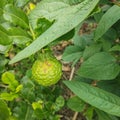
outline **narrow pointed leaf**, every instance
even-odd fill
[[[48,12],[52,12],[51,16],[50,17],[49,15],[47,19],[51,19],[49,18],[51,17],[55,19],[55,21],[52,26],[48,29],[40,36],[29,46],[16,55],[10,62],[10,64],[14,63],[23,59],[27,57],[28,57],[41,49],[64,34],[70,31],[71,30],[84,20],[91,12],[94,8],[98,2],[100,0],[93,1],[95,0],[85,0],[85,1],[79,4],[72,6],[69,5],[64,3],[60,2],[54,2],[54,4],[49,4],[49,11],[44,11],[47,18]],[[43,8],[42,12],[43,11],[45,6],[47,6],[47,4],[44,4],[42,8]],[[60,3],[61,6],[58,6],[59,3]],[[65,4],[64,7],[63,8],[63,3],[64,5]],[[34,10],[37,10],[37,6],[36,9]],[[59,16],[56,15],[60,14],[59,15]],[[54,8],[55,8],[57,9],[53,9]],[[52,5],[54,6],[51,6]],[[56,7],[57,5],[57,8]],[[39,13],[40,15],[40,12]]]
[[[28,18],[27,17],[25,13],[20,9],[15,7],[16,6],[10,5],[6,5],[4,9],[4,16],[5,20],[10,21],[12,23],[16,25],[18,25],[24,28],[28,28],[29,26]]]
[[[120,19],[120,7],[116,5],[115,5],[111,7],[103,16],[100,21],[96,30],[95,31],[95,38],[94,39],[95,41],[102,37],[105,32],[115,23]]]
[[[117,96],[113,94],[103,90],[99,88],[97,88],[83,82],[75,81],[64,81],[65,85],[76,95],[84,101],[97,108],[101,110],[110,114],[115,115],[120,117],[120,97]]]

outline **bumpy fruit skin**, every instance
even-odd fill
[[[40,59],[35,61],[32,67],[32,73],[34,80],[35,80],[40,84],[44,86],[50,86],[57,83],[60,79],[62,74],[62,66],[60,62],[54,57],[49,55],[43,54],[42,55]]]

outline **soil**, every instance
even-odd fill
[[[63,68],[62,66],[63,74],[62,79],[65,80],[69,80],[71,79],[71,71],[72,73],[71,63],[66,63],[61,60],[62,55],[66,47],[72,44],[72,42],[70,41],[63,41],[61,42],[55,46],[53,47],[52,48],[52,52],[53,50],[55,57],[56,55],[56,58],[62,62]],[[61,117],[61,120],[86,120],[84,116],[80,113],[78,113],[74,111],[73,111],[67,107],[64,107],[59,113]],[[64,85],[63,86],[62,80],[60,84],[63,90],[64,91],[63,96],[65,99],[66,100],[67,100],[71,97],[75,95]],[[78,69],[79,64],[79,62],[77,66],[76,64],[75,71]],[[72,77],[74,77],[74,73],[73,75]]]

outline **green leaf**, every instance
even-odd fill
[[[23,98],[29,100],[30,101],[34,101],[35,99],[35,86],[31,80],[26,76],[22,79],[22,83],[23,87],[21,91],[21,94]],[[27,94],[26,95],[26,93],[27,93]]]
[[[93,38],[93,33],[89,34],[79,35],[77,32],[76,34],[73,38],[74,41],[73,41],[76,46],[79,46],[84,49],[87,45],[92,45],[90,44],[94,42],[92,40]]]
[[[120,51],[120,45],[116,45],[112,47],[109,51]]]
[[[111,2],[108,0],[100,0],[100,4],[107,4]]]
[[[6,58],[6,55],[8,55],[9,50],[11,49],[11,45],[0,45],[0,54],[4,54]],[[8,61],[9,61],[10,60],[8,60]],[[1,68],[0,67],[0,69],[1,69]],[[6,59],[6,60],[7,60],[7,59]]]
[[[3,13],[3,9],[4,7],[7,3],[7,1],[5,0],[0,0],[0,19]]]
[[[4,14],[3,15],[5,19],[6,20],[14,24],[15,25],[17,25],[23,28],[29,28],[29,24],[28,19],[25,13],[20,9],[12,5],[6,5],[4,9]]]
[[[13,93],[9,93],[3,92],[5,93],[1,93],[0,96],[3,100],[10,101],[12,101],[16,98],[18,98],[18,94]]]
[[[56,40],[49,44],[49,46],[54,46],[58,44],[59,44],[60,41],[64,41],[69,40],[74,36],[75,30],[73,29],[71,30],[60,37],[56,39]]]
[[[49,21],[48,19],[44,18],[39,18],[37,21],[37,28],[35,28],[36,37],[40,36],[40,35],[48,29],[54,22],[55,21]]]
[[[69,40],[74,36],[75,30],[73,29],[71,30],[57,39],[56,41],[55,39],[55,43],[57,41],[58,42],[64,40]]]
[[[4,8],[4,7],[7,3],[7,1],[5,0],[0,0],[0,8]]]
[[[1,57],[0,60],[0,74],[4,72],[5,68],[5,66],[8,62],[8,60],[3,57]],[[1,45],[0,47],[0,52],[1,50]]]
[[[31,39],[31,38],[28,33],[24,30],[20,28],[11,27],[13,28],[9,29],[9,37],[12,39],[15,44],[24,44],[32,40]]]
[[[61,0],[67,2],[71,5],[73,5],[83,2],[85,0]]]
[[[21,84],[17,86],[15,93],[16,93],[20,92],[23,88],[23,85]]]
[[[9,89],[13,91],[15,91],[17,86],[18,86],[18,82],[15,78],[14,74],[13,74],[9,72],[6,72],[2,74],[2,81],[4,84],[8,84],[9,85]]]
[[[110,27],[104,35],[103,34],[103,39],[110,41],[108,42],[113,42],[118,38],[117,31],[115,29],[111,28]]]
[[[90,106],[89,106],[86,111],[84,115],[85,116],[87,120],[93,120],[94,112],[94,107]]]
[[[105,91],[99,88],[95,87],[92,86],[83,82],[75,81],[64,81],[65,85],[76,95],[81,99],[86,102],[95,107],[101,110],[110,114],[115,115],[120,117],[120,97],[117,96],[111,93]]]
[[[5,102],[4,101],[0,99],[0,120],[9,120],[10,115],[9,110]]]
[[[83,58],[86,59],[98,52],[99,52],[101,48],[101,44],[94,44],[88,47],[85,48],[87,49],[85,49],[83,54]]]
[[[31,0],[15,0],[15,5],[19,7],[21,7],[25,5],[26,3],[30,1]]]
[[[99,22],[101,18],[104,14],[104,12],[102,11],[98,12],[100,13],[94,14],[94,18],[97,23]]]
[[[83,2],[79,4],[72,6],[69,5],[59,1],[54,1],[49,0],[49,2],[42,1],[31,13],[31,14],[30,18],[34,27],[36,24],[37,19],[41,17],[44,17],[50,20],[55,20],[54,24],[48,29],[40,36],[29,46],[16,55],[10,62],[10,64],[14,63],[23,59],[27,57],[28,57],[41,49],[64,34],[70,31],[71,30],[84,20],[91,12],[94,8],[98,2],[100,0],[93,1],[95,0],[86,0]]]
[[[67,105],[71,110],[78,112],[82,112],[85,108],[85,104],[86,105],[79,97],[75,96],[73,98],[72,96],[69,100],[68,98]]]
[[[76,61],[77,62],[80,58],[82,55],[82,53],[80,47],[76,46],[70,46],[66,48],[63,54],[62,59],[67,62],[72,62]]]
[[[98,87],[112,93],[117,95],[120,96],[120,84],[119,80],[120,82],[119,77],[115,78],[117,79],[106,81],[99,81],[97,84]]]
[[[120,12],[120,7],[116,5],[115,5],[111,7],[103,16],[100,21],[96,30],[95,31],[95,35],[94,40],[96,41],[103,36],[104,33],[115,23],[120,19],[120,14],[119,16]]]
[[[8,35],[8,31],[5,29],[0,25],[0,44],[5,45],[10,45],[8,44],[12,43],[12,41]]]
[[[58,111],[64,106],[65,102],[64,98],[61,96],[57,97],[57,98],[55,102],[52,106],[53,109],[57,112]]]
[[[100,40],[102,43],[102,47],[103,51],[104,51],[108,52],[112,45],[112,42],[109,40],[108,40],[101,38]]]
[[[44,101],[40,100],[36,102],[34,102],[33,101],[32,106],[34,110],[38,109],[42,109],[43,107],[43,102]]]
[[[18,120],[18,118],[14,116],[10,116],[9,120]]]
[[[26,101],[23,101],[19,102],[19,103],[14,109],[14,114],[17,116],[18,120],[35,120],[33,116],[33,111],[32,106],[25,102]]]
[[[94,16],[94,14],[96,14],[100,12],[101,12],[101,8],[98,6],[96,6],[91,13],[90,16]]]
[[[96,112],[98,116],[98,120],[118,120],[117,117],[110,115],[104,112],[97,109],[95,109]]]
[[[58,96],[55,102],[56,104],[57,105],[60,107],[63,107],[65,102],[63,96],[59,96],[59,98]]]
[[[91,57],[82,63],[81,66],[78,71],[78,75],[80,75],[82,77],[88,78],[96,80],[111,80],[113,79],[119,74],[120,70],[120,66],[116,63],[116,59],[111,55],[109,53],[103,52],[99,52],[101,53],[97,53],[95,54]]]

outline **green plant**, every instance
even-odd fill
[[[62,92],[62,88],[57,84],[50,86],[49,85],[57,82],[61,76],[61,67],[54,82],[47,83],[41,82],[39,84],[32,79],[36,79],[35,74],[38,64],[35,62],[45,49],[57,44],[63,40],[71,40],[72,44],[66,48],[62,56],[62,60],[71,63],[73,68],[80,64],[80,65],[72,81],[64,81],[64,84],[76,95],[68,100],[67,106],[74,111],[79,112],[88,120],[118,120],[120,117],[120,94],[119,90],[120,80],[120,32],[120,12],[119,1],[100,0],[42,0],[31,8],[32,0],[1,0],[0,3],[0,74],[1,78],[0,85],[0,110],[0,120],[14,119],[17,120],[60,120],[60,116],[57,112],[64,106],[64,98],[61,96]],[[83,27],[87,31],[80,31]],[[45,86],[40,86],[44,83]],[[32,64],[33,66],[33,73],[32,70]],[[55,58],[55,64],[57,62]],[[47,85],[50,87],[45,87]],[[61,66],[58,62],[59,66]]]

